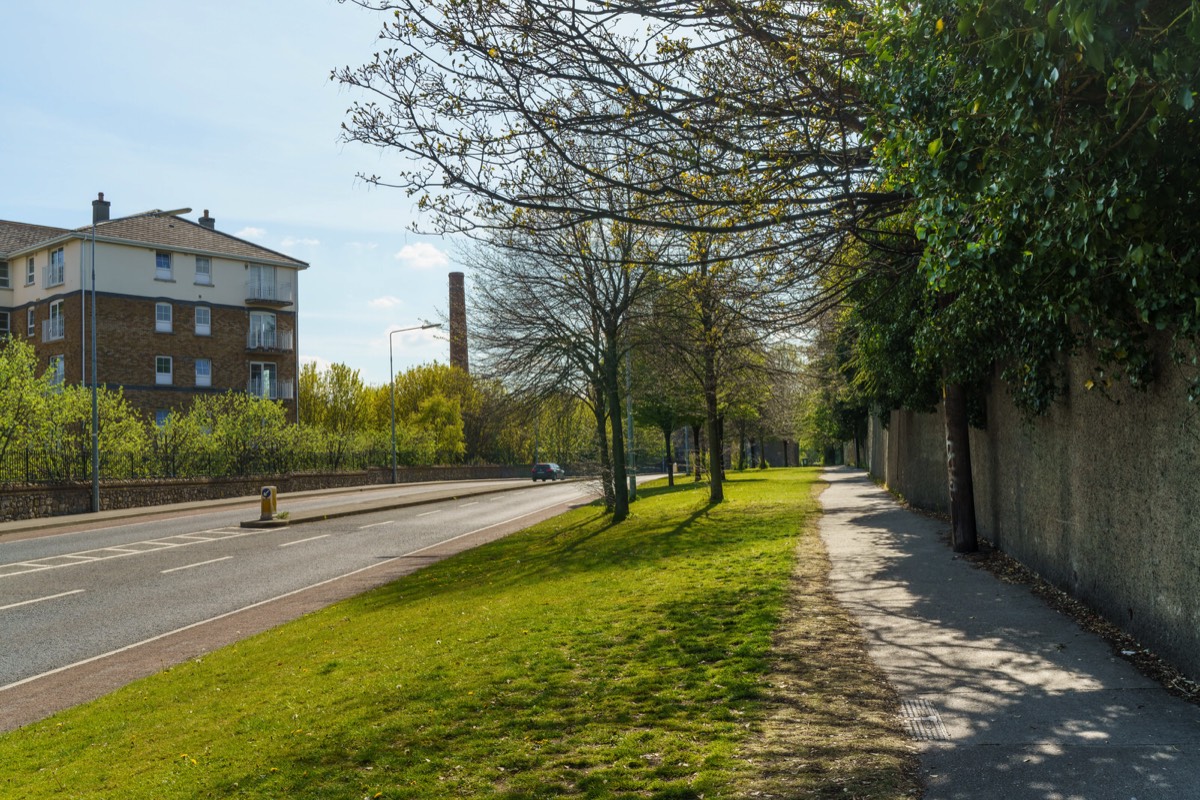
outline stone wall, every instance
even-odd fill
[[[391,469],[372,469],[361,472],[311,473],[228,479],[155,480],[106,482],[101,485],[101,510],[142,507],[184,502],[240,497],[256,498],[262,485],[275,485],[280,495],[320,489],[389,484],[391,480]],[[91,511],[91,486],[88,482],[52,487],[30,486],[8,488],[0,491],[0,520],[4,521],[86,513]],[[403,467],[398,470],[398,481],[402,483],[448,480],[469,480],[529,477],[529,466],[463,466]]]
[[[1092,374],[1083,362],[1069,365],[1069,394],[1043,417],[1026,421],[1014,407],[998,379],[988,402],[988,430],[972,430],[971,443],[977,519],[982,535],[1056,585],[1074,595],[1194,677],[1200,680],[1200,421],[1180,376],[1168,373],[1146,393],[1116,388],[1110,397],[1083,388]],[[949,507],[941,414],[892,413],[886,430],[872,420],[870,469],[895,491],[918,507],[944,511]]]

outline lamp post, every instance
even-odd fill
[[[398,483],[395,409],[395,390],[392,339],[395,333],[400,333],[435,328],[439,328],[441,324],[425,322],[421,325],[402,328],[389,331],[389,384],[391,427],[391,448],[392,484]]]
[[[93,512],[100,512],[99,483],[99,452],[98,429],[99,425],[97,359],[96,264],[97,224],[96,215],[94,211],[91,229],[90,277],[91,285],[90,334],[92,438],[91,467],[92,474],[91,489],[91,503]],[[192,212],[190,207],[167,211],[157,210],[133,216],[175,216]]]

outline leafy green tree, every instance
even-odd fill
[[[23,340],[7,336],[0,348],[0,460],[26,442],[27,434],[30,428],[38,419],[39,408],[50,389],[49,375],[38,375],[34,349]]]

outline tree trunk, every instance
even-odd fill
[[[956,553],[967,553],[976,552],[978,548],[974,501],[965,388],[960,384],[947,384],[944,388],[944,404],[947,464],[953,534],[953,548]]]
[[[709,502],[713,504],[723,502],[723,458],[717,396],[714,371],[712,383],[705,386],[705,393],[709,462],[709,477],[710,485]]]
[[[592,390],[595,395],[593,407],[596,425],[596,438],[600,461],[601,477],[605,507],[607,511],[611,512],[615,506],[615,498],[608,440],[606,405],[602,386],[593,385]]]
[[[702,479],[702,468],[701,429],[699,425],[691,425],[694,444],[693,457],[694,468],[693,472],[695,481],[698,482]]]
[[[622,417],[620,412],[621,406],[618,354],[614,345],[606,355],[604,371],[610,415],[614,499],[613,514],[613,522],[622,522],[629,516],[629,488],[627,482],[627,471],[625,461],[624,429]],[[609,340],[615,341],[615,333]]]
[[[671,435],[672,431],[664,428],[663,430],[665,442],[666,464],[668,479],[669,488],[674,486],[674,471],[675,462],[673,456]]]

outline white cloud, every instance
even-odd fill
[[[263,239],[266,235],[266,230],[261,228],[248,226],[235,233],[234,236],[245,239]]]
[[[286,248],[290,248],[299,245],[315,247],[320,245],[320,240],[313,238],[302,238],[286,237],[281,242],[281,247]]]
[[[394,308],[402,304],[400,299],[390,295],[371,299],[368,303],[368,306],[374,309],[384,310]]]
[[[305,355],[300,358],[301,364],[314,363],[319,371],[325,371],[331,366],[333,362],[320,356],[313,356]]]
[[[448,257],[434,245],[424,242],[406,245],[393,257],[407,266],[417,269],[428,269],[447,265],[449,261]]]

